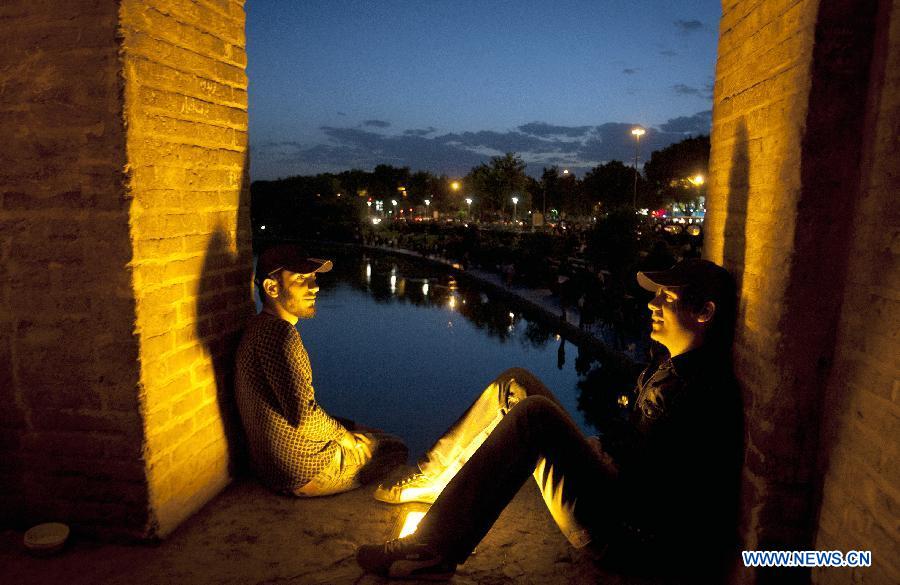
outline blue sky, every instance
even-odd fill
[[[714,0],[671,2],[647,1],[402,1],[300,1],[248,0],[247,19],[251,162],[253,180],[358,168],[370,169],[380,162],[458,176],[493,155],[514,150],[527,161],[529,174],[539,175],[543,167],[555,164],[581,171],[611,159],[631,161],[635,150],[629,127],[639,123],[650,130],[641,142],[642,160],[652,150],[709,129],[720,1]]]

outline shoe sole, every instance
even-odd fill
[[[377,492],[373,494],[374,499],[386,503],[396,505],[411,503],[433,504],[437,498],[429,498],[397,499],[389,499],[385,497],[380,497]]]
[[[416,573],[417,570],[424,570],[435,566],[427,562],[398,560],[393,563],[388,571],[388,578],[401,579],[435,581],[445,581],[451,579],[455,574],[455,570],[442,572],[422,572]]]

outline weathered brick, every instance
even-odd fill
[[[835,11],[850,4],[815,2],[724,2],[716,77],[705,254],[742,275],[742,303],[736,350],[736,368],[749,393],[748,428],[751,449],[748,453],[744,505],[752,517],[744,538],[750,542],[768,539],[765,535],[803,534],[798,527],[810,521],[793,513],[805,503],[794,491],[796,481],[814,486],[819,480],[810,461],[815,458],[818,417],[807,418],[807,413],[820,411],[823,396],[835,397],[825,412],[822,430],[842,429],[829,439],[831,467],[824,480],[818,549],[871,542],[867,535],[880,518],[896,515],[896,496],[883,488],[900,480],[888,458],[896,457],[897,415],[893,384],[899,365],[896,356],[898,313],[894,299],[900,286],[895,261],[885,257],[891,226],[883,221],[884,208],[893,208],[888,192],[873,187],[887,179],[896,193],[896,142],[897,101],[878,102],[880,110],[860,115],[875,94],[883,97],[900,95],[898,80],[870,85],[868,59],[859,50],[877,34],[848,21]],[[862,150],[873,164],[862,173],[863,192],[855,193],[857,182],[838,190],[812,177],[808,170],[842,148],[848,150],[845,162]],[[853,108],[845,106],[853,96],[824,97],[836,74],[873,93]],[[883,573],[854,571],[852,582],[893,582],[885,576],[897,573],[896,555],[887,553]],[[895,27],[899,12],[891,6],[888,19],[879,20],[863,10],[854,10],[853,18],[868,18],[866,27]],[[855,117],[855,123],[823,148],[813,143],[838,123]],[[886,72],[898,70],[898,39],[892,38],[880,64]],[[815,571],[814,583],[843,582],[850,572]],[[856,164],[838,161],[825,171],[839,183],[842,173],[858,171]],[[802,383],[833,359],[836,366],[811,388]],[[836,30],[861,38],[857,45],[830,44]],[[801,326],[800,314],[815,307],[817,318]],[[822,279],[804,272],[808,266],[821,266]],[[852,151],[845,146],[856,135],[863,143]],[[841,322],[836,338],[824,326]],[[846,65],[856,58],[865,63],[857,68]],[[801,246],[804,240],[818,242],[818,248]],[[876,126],[862,134],[859,129],[870,123]]]
[[[189,371],[181,370],[169,366],[170,359],[162,360],[166,362],[166,372],[171,373],[171,378],[157,378],[145,385],[145,403],[156,406],[169,403],[174,398],[182,395],[191,388],[191,380]]]
[[[13,314],[0,341],[0,355],[11,367],[0,372],[0,384],[10,387],[9,405],[24,405],[24,413],[8,406],[0,417],[4,446],[19,445],[30,459],[3,455],[5,467],[14,477],[0,486],[0,511],[6,518],[10,485],[27,495],[28,508],[102,532],[143,531],[148,507],[155,507],[162,535],[220,488],[228,470],[223,449],[202,448],[184,465],[157,472],[155,466],[171,466],[177,435],[213,445],[209,419],[219,417],[207,388],[213,373],[194,366],[207,355],[196,343],[194,323],[179,326],[176,320],[197,318],[193,305],[200,281],[207,299],[215,299],[215,314],[243,301],[232,294],[220,275],[204,278],[210,226],[233,233],[247,185],[247,102],[242,4],[223,0],[65,4],[42,1],[11,0],[0,7],[2,22],[21,25],[6,45],[0,75],[0,125],[18,130],[0,154],[0,314]],[[177,507],[152,497],[157,491],[179,494]],[[249,248],[249,232],[243,232],[236,247]],[[28,291],[38,287],[46,294],[29,301]],[[114,509],[101,504],[115,499],[124,505]],[[158,441],[160,429],[175,442]],[[189,408],[185,396],[196,396],[197,404]],[[144,441],[145,427],[153,440]],[[161,477],[162,488],[151,483]]]

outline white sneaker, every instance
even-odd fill
[[[397,504],[416,502],[431,504],[436,500],[440,492],[431,479],[418,472],[409,475],[388,486],[380,484],[374,493],[375,499],[386,503]]]

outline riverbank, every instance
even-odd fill
[[[358,247],[365,252],[400,256],[431,263],[445,268],[458,278],[476,281],[478,285],[491,291],[502,298],[514,309],[527,311],[545,325],[555,328],[567,340],[605,360],[640,362],[646,353],[646,344],[638,341],[626,344],[624,350],[617,350],[608,338],[609,330],[596,323],[585,325],[578,306],[563,307],[557,294],[547,288],[533,288],[507,283],[498,274],[478,268],[464,267],[452,260],[434,255],[423,255],[414,251],[391,247],[362,245]],[[357,247],[354,245],[335,244],[341,246]]]

